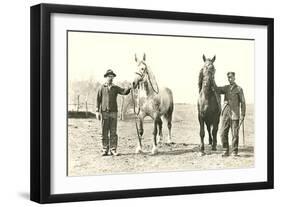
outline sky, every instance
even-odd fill
[[[238,85],[242,87],[245,95],[246,103],[254,104],[254,40],[222,39],[214,38],[182,37],[122,34],[87,32],[78,32],[68,31],[68,75],[69,81],[92,79],[101,82],[106,82],[103,76],[107,69],[112,69],[117,75],[114,81],[133,81],[137,67],[134,58],[135,52],[140,59],[145,54],[146,54],[146,62],[150,69],[154,74],[158,83],[159,87],[167,87],[171,89],[173,93],[175,103],[185,103],[196,104],[198,97],[198,74],[204,63],[202,57],[204,53],[207,58],[211,58],[216,54],[216,60],[214,64],[216,71],[215,77],[217,85],[220,86],[228,84],[226,73],[233,70],[236,74],[236,81]]]

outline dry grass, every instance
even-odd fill
[[[101,129],[100,122],[95,119],[69,119],[68,152],[68,176],[79,176],[103,174],[130,173],[170,171],[192,170],[215,169],[238,168],[248,168],[254,166],[254,127],[253,106],[247,106],[247,115],[245,121],[245,132],[246,146],[240,146],[240,157],[231,157],[225,158],[221,157],[222,151],[220,144],[220,140],[218,135],[218,150],[215,152],[210,150],[209,146],[206,147],[206,156],[201,157],[198,148],[200,142],[199,133],[199,127],[197,119],[197,111],[195,105],[176,105],[173,119],[172,134],[172,140],[174,143],[170,145],[163,143],[159,145],[159,152],[156,156],[150,154],[152,143],[152,124],[150,120],[145,121],[144,128],[144,154],[135,154],[137,139],[134,121],[118,121],[118,133],[119,137],[118,144],[118,151],[121,156],[113,157],[111,156],[101,157]],[[167,129],[165,121],[163,126],[164,138],[164,143]],[[242,144],[242,132],[240,132],[240,144]],[[205,143],[208,143],[208,137],[205,137]]]

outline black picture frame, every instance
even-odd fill
[[[274,140],[274,77],[274,19],[268,18],[205,14],[147,10],[82,6],[47,4],[40,4],[31,7],[31,34],[30,39],[31,55],[30,59],[31,69],[31,135],[30,140],[31,144],[30,159],[31,165],[30,172],[30,199],[35,202],[44,203],[79,201],[126,198],[188,194],[248,190],[265,189],[272,189],[274,186]],[[209,185],[178,187],[160,188],[98,192],[91,192],[67,194],[51,194],[50,172],[51,168],[50,154],[51,148],[50,138],[51,122],[51,95],[50,44],[50,31],[51,33],[50,16],[53,13],[61,13],[90,15],[143,18],[174,20],[201,22],[213,22],[239,24],[258,25],[262,25],[267,26],[267,61],[268,59],[267,68],[268,81],[267,88],[267,131],[267,181],[263,182],[257,182],[230,184]]]

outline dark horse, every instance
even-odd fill
[[[200,72],[199,77],[199,88],[198,111],[198,117],[200,125],[200,131],[201,143],[200,147],[201,155],[205,155],[204,148],[205,124],[208,130],[209,138],[209,144],[212,145],[212,150],[216,150],[217,142],[217,134],[220,117],[221,108],[220,105],[220,97],[216,93],[214,89],[214,81],[215,68],[213,64],[215,60],[215,56],[211,59],[206,59],[205,54],[203,57],[204,65]]]
[[[146,63],[145,53],[143,59],[139,60],[135,54],[135,60],[137,64],[137,68],[136,75],[133,82],[133,87],[137,93],[137,102],[138,108],[137,113],[138,122],[139,140],[138,146],[136,149],[136,153],[142,152],[142,145],[141,141],[144,130],[143,129],[143,122],[145,117],[148,116],[152,118],[154,123],[153,137],[153,141],[152,154],[157,154],[157,145],[159,141],[161,141],[163,136],[162,131],[162,116],[166,119],[169,132],[168,136],[167,143],[171,143],[171,130],[172,124],[173,102],[173,98],[172,91],[167,88],[159,89],[155,79],[152,72]],[[157,141],[157,132],[159,129],[159,138]]]

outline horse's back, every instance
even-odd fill
[[[164,97],[162,98],[170,99],[168,100],[173,102],[173,94],[171,90],[171,89],[164,87],[166,88],[161,88],[159,92],[160,95]]]
[[[160,115],[162,115],[173,112],[173,96],[172,91],[168,88],[161,88],[158,93],[152,96],[147,97],[147,99],[145,99],[141,107],[141,109],[144,113],[144,114],[148,115],[152,117],[154,116],[155,112],[160,112]]]
[[[158,100],[159,98],[160,104],[159,108],[162,113],[166,113],[167,111],[171,111],[172,113],[174,105],[173,100],[173,94],[171,90],[172,89],[166,88],[162,88],[161,90],[160,88],[159,94],[157,96]]]

